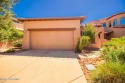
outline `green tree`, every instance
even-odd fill
[[[91,41],[95,38],[96,32],[94,27],[90,24],[85,24],[83,27],[83,35],[85,36],[89,36]]]
[[[83,27],[83,34],[84,36],[88,36],[90,39],[90,43],[94,40],[95,36],[97,33],[93,25],[89,24],[85,24]],[[90,45],[89,43],[89,47],[90,49]]]
[[[0,40],[1,42],[5,42],[7,46],[8,42],[12,42],[13,41],[21,38],[22,32],[20,32],[14,28],[13,20],[12,19],[14,16],[14,14],[12,10],[13,6],[17,3],[18,0],[0,0]]]

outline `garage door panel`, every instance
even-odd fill
[[[55,50],[73,50],[73,31],[31,31],[31,42],[32,40],[31,44],[31,48],[34,49],[40,49]]]

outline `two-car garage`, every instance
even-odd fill
[[[24,23],[24,32],[23,45],[23,49],[33,49],[50,50],[74,50],[77,43],[78,39],[80,36],[80,24],[85,17],[75,17],[71,18],[34,18],[22,19],[22,18],[18,20],[25,22]]]
[[[74,42],[73,37],[73,30],[69,31],[65,30],[67,31],[53,31],[49,30],[51,31],[31,31],[31,49],[38,49],[53,50],[73,50],[73,40]],[[37,44],[36,42],[37,40]]]

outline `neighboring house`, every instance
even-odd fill
[[[12,18],[14,24],[14,28],[15,28],[20,31],[24,31],[24,23],[20,21],[16,18]]]
[[[83,16],[81,17],[75,17],[59,18],[20,18],[17,20],[24,22],[24,30],[23,47],[21,48],[26,49],[35,49],[52,50],[75,50],[76,45],[78,40],[79,37],[80,39],[80,23],[86,18]]]
[[[98,30],[99,33],[96,37],[95,41],[96,41],[93,47],[98,47],[98,48],[102,47],[103,43],[110,40],[112,38],[117,38],[125,35],[125,12],[121,12],[123,13],[116,14],[109,17],[103,19],[97,20],[91,22],[92,25],[95,26],[97,32]]]

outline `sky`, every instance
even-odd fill
[[[97,20],[103,18],[108,17],[114,14],[120,13],[121,12],[125,12],[125,0],[21,0],[14,6],[13,10],[16,15],[16,17],[23,18],[41,18],[58,17],[69,17],[82,16],[86,16],[86,18],[83,23],[92,22],[90,21]]]

